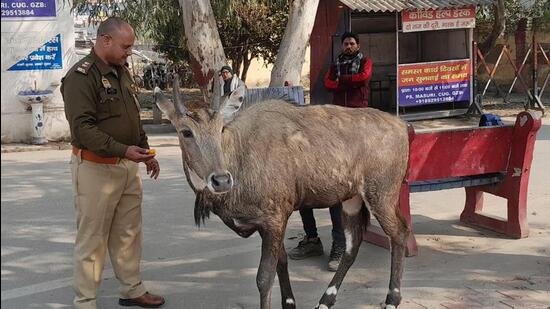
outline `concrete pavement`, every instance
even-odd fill
[[[51,141],[46,144],[42,145],[36,145],[21,143],[17,143],[1,144],[1,153],[24,152],[36,151],[53,150],[64,150],[71,149],[71,145],[68,141],[64,141],[54,142]],[[176,133],[162,132],[166,130],[164,126],[150,126],[155,129],[149,129],[152,131],[158,131],[161,133],[157,133],[149,134],[148,136],[151,147],[155,147],[178,146],[178,141]]]
[[[518,240],[507,239],[491,232],[464,226],[457,221],[464,202],[462,189],[412,194],[412,207],[414,226],[420,251],[418,257],[407,258],[402,289],[404,299],[401,308],[550,308],[550,121],[543,119],[544,124],[538,135],[529,190],[529,220],[531,231],[530,238]],[[255,275],[260,255],[260,238],[256,235],[242,240],[214,217],[198,230],[193,223],[194,197],[183,176],[179,148],[172,146],[177,142],[171,134],[152,138],[162,168],[161,177],[156,181],[147,179],[143,167],[144,187],[144,231],[143,278],[150,291],[166,295],[167,303],[164,308],[224,309],[258,308],[259,296],[255,282]],[[73,295],[71,287],[72,262],[71,257],[75,228],[69,167],[69,150],[49,150],[32,152],[2,153],[1,168],[1,239],[2,271],[1,308],[70,308]],[[335,308],[363,309],[377,308],[385,298],[389,277],[389,255],[387,250],[364,243],[339,293]],[[316,215],[326,253],[324,257],[289,262],[290,273],[298,308],[314,308],[333,274],[325,270],[330,241],[330,219],[326,210],[317,210]],[[111,267],[107,264],[100,292],[99,304],[101,308],[117,308],[117,285]],[[302,232],[299,214],[291,216],[285,242],[287,248],[295,246]],[[486,207],[493,214],[504,214],[504,201],[498,198],[487,198]],[[273,293],[273,308],[280,308],[279,289],[276,281]]]

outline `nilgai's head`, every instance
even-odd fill
[[[242,105],[246,90],[244,86],[233,91],[229,98],[223,102],[219,109],[214,109],[202,102],[190,101],[183,104],[179,97],[179,85],[177,76],[174,83],[174,101],[167,99],[157,87],[155,90],[156,104],[167,116],[178,132],[183,162],[188,169],[190,183],[197,192],[208,188],[212,193],[219,194],[228,192],[233,187],[233,178],[224,161],[222,145],[222,137],[224,126],[231,120]]]

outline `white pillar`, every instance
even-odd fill
[[[44,123],[43,102],[38,102],[31,104],[32,112],[32,126],[31,143],[39,145],[41,144],[45,144],[47,141],[44,136]]]

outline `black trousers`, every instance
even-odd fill
[[[345,237],[342,224],[342,206],[338,205],[330,208],[330,214],[333,227],[332,232],[333,241],[339,244],[345,244]],[[302,219],[304,230],[308,238],[313,238],[318,237],[317,229],[313,209],[304,209],[299,211]]]

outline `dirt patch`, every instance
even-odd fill
[[[485,97],[482,102],[482,106],[485,113],[491,113],[503,117],[515,117],[519,113],[525,110],[525,103],[527,100],[526,94],[515,93],[510,95],[506,101],[504,99],[493,94]],[[550,103],[550,95],[546,95],[540,99],[547,108]],[[542,117],[549,117],[547,111]]]

